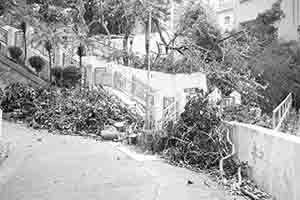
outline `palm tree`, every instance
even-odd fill
[[[75,34],[75,37],[73,42],[72,43],[72,47],[70,48],[76,50],[76,53],[79,58],[79,66],[83,74],[82,78],[83,86],[86,86],[87,80],[86,82],[87,76],[87,70],[83,64],[82,60],[85,55],[86,57],[88,53],[89,55],[89,50],[94,49],[98,46],[100,45],[99,40],[98,40],[94,37],[89,37],[85,34]]]
[[[27,34],[27,23],[24,21],[23,21],[20,26],[21,30],[23,34],[24,48],[24,60],[26,63],[27,57],[27,36],[26,38]]]
[[[77,54],[79,57],[79,65],[81,70],[83,70],[83,85],[85,88],[86,84],[86,70],[87,69],[83,68],[82,63],[82,57],[86,55],[85,49],[85,45],[84,47],[80,42],[80,44],[77,48]]]
[[[44,46],[44,47],[48,53],[49,64],[48,75],[50,82],[51,84],[52,80],[51,72],[52,66],[52,55],[51,57],[53,47],[51,42],[52,41],[49,40],[45,41]]]
[[[89,37],[88,33],[89,31],[88,25],[87,25],[83,22],[79,22],[81,23],[74,24],[73,31],[73,39],[71,47],[72,50],[76,50],[76,53],[79,58],[79,66],[83,74],[82,78],[83,86],[86,86],[87,80],[86,82],[87,74],[87,70],[84,65],[83,67],[82,58],[88,54],[90,49],[95,49],[98,45],[98,48],[101,44],[99,42],[99,37],[97,40],[97,37]]]

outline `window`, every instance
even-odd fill
[[[230,24],[230,16],[226,16],[224,20],[225,25],[226,24]]]

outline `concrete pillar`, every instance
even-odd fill
[[[174,8],[175,10],[174,0],[171,0],[171,12],[170,17],[171,15],[170,20],[170,27],[172,32],[174,32],[174,24],[175,26],[174,17]]]
[[[93,78],[92,67],[93,69],[92,65],[88,65],[86,66],[87,74],[87,83],[90,88],[94,87],[93,86]]]
[[[163,113],[163,98],[162,94],[158,91],[153,94],[154,96],[154,106],[152,106],[152,110],[153,120],[154,118],[155,122],[157,122],[162,119]]]
[[[14,30],[10,28],[9,30],[8,28],[8,44],[7,42],[8,46],[14,46],[15,44],[15,31]]]
[[[178,92],[177,93],[177,100],[178,104],[176,105],[178,105],[177,110],[179,114],[180,114],[185,111],[184,110],[184,109],[187,102],[186,99],[186,95],[183,90]]]
[[[54,51],[55,56],[55,60],[54,62],[56,66],[63,66],[63,52],[61,48],[62,47],[59,47],[55,48],[55,53]]]

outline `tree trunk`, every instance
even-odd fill
[[[149,49],[150,45],[150,34],[151,34],[149,29],[150,27],[149,28],[149,23],[146,23],[145,30],[145,49],[146,55],[145,62],[145,66],[147,66],[148,62],[148,60],[150,56],[148,56],[150,53],[150,47]]]
[[[27,56],[27,43],[26,38],[27,40],[26,36],[26,32],[27,31],[23,32],[24,47],[24,60],[26,64]]]
[[[52,82],[52,77],[51,72],[52,64],[51,53],[52,52],[48,51],[49,63],[48,73],[48,77],[51,85]]]
[[[104,13],[103,2],[104,4],[103,0],[102,0],[98,3],[100,3],[100,22],[102,26],[105,30],[106,34],[107,34],[109,39],[109,44],[107,45],[111,46],[111,38],[110,31],[108,29],[106,24],[105,23]]]
[[[129,60],[128,56],[129,58],[128,45],[129,35],[126,33],[123,39],[123,53],[124,51],[123,62],[125,66],[128,66],[129,64]]]
[[[81,82],[81,87],[84,87],[85,85],[85,72],[82,65],[82,56],[79,56],[79,61],[80,69],[82,73]]]

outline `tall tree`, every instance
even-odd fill
[[[22,21],[20,27],[23,34],[24,48],[24,60],[26,63],[27,57],[27,24],[24,20],[23,23]]]
[[[66,32],[65,28],[63,26],[59,26],[56,24],[54,24],[50,26],[48,24],[42,23],[41,23],[39,27],[39,28],[34,29],[36,30],[31,34],[30,43],[31,43],[33,48],[43,47],[47,50],[49,62],[49,68],[47,69],[48,73],[49,80],[51,81],[51,76],[50,74],[52,66],[52,62],[54,53],[53,50],[60,48],[64,43],[65,42],[63,38],[65,36]]]

